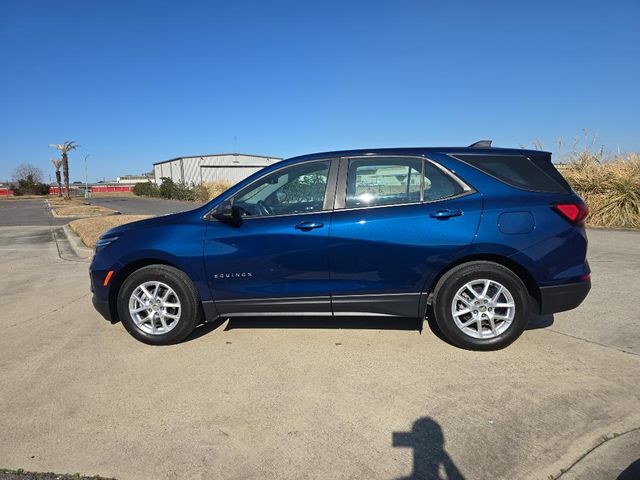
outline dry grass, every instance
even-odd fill
[[[230,182],[224,182],[220,181],[218,182],[205,182],[202,184],[195,187],[196,199],[203,202],[206,202],[216,197],[225,191],[234,184]]]
[[[91,196],[91,198],[105,198],[128,197],[135,197],[135,195],[131,192],[97,192],[93,193],[92,191]]]
[[[83,205],[85,201],[84,198],[73,198],[67,199],[63,197],[53,196],[49,196],[47,199],[51,206],[66,206]]]
[[[69,226],[81,239],[86,246],[93,248],[98,238],[108,229],[124,224],[151,217],[150,215],[110,215],[97,217],[80,219],[70,222]]]
[[[0,195],[0,200],[8,200],[12,201],[19,200],[45,200],[49,197],[46,195],[2,195],[1,197]]]
[[[587,221],[588,225],[603,227],[634,228],[640,228],[640,153],[632,153],[605,158],[602,152],[594,153],[584,150],[573,155],[572,161],[562,173],[572,186],[585,200],[590,210],[590,214]]]
[[[110,215],[116,211],[105,207],[90,205],[85,205],[81,204],[79,205],[57,206],[53,209],[57,215],[63,217],[88,217]]]

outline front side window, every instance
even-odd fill
[[[330,161],[320,161],[299,164],[277,171],[257,181],[236,195],[234,199],[234,206],[239,207],[243,217],[254,217],[293,214],[321,211],[323,207],[326,190]]]
[[[448,175],[430,163],[417,158],[393,157],[380,157],[367,159],[349,159],[347,182],[346,208],[353,208],[412,203],[418,202],[422,200],[432,201],[455,195],[462,192],[462,188]]]

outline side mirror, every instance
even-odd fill
[[[231,200],[226,200],[221,203],[210,213],[210,217],[214,218],[222,222],[227,223],[233,225],[239,225],[241,222],[241,216],[239,207],[234,206]]]

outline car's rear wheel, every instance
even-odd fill
[[[519,337],[527,325],[529,314],[529,294],[522,280],[509,269],[497,263],[484,261],[478,261],[457,266],[445,274],[438,283],[434,291],[433,302],[433,310],[437,324],[442,332],[452,343],[463,348],[475,350],[495,350],[506,347]]]
[[[129,333],[142,342],[154,345],[164,345],[177,343],[183,340],[191,333],[202,318],[202,311],[196,290],[189,278],[181,270],[165,265],[150,265],[137,270],[127,277],[119,290],[117,304],[119,317]]]

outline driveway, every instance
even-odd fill
[[[217,478],[297,479],[302,478],[433,478],[443,468],[451,478],[545,479],[567,468],[606,437],[640,427],[640,327],[634,303],[639,290],[640,235],[635,233],[589,230],[594,289],[580,309],[532,321],[531,327],[513,346],[498,352],[469,352],[447,345],[426,328],[420,333],[415,322],[370,320],[246,319],[202,327],[184,344],[156,348],[136,342],[118,325],[109,325],[91,308],[87,264],[64,254],[49,226],[0,226],[0,328],[0,467],[40,471],[76,472],[130,479]],[[617,464],[597,477],[612,478],[639,457],[637,435],[631,432],[605,443],[570,470],[575,473],[598,454],[605,458],[597,463],[605,470],[611,457]],[[8,223],[5,210],[0,209],[0,225]],[[9,216],[23,219],[20,208]]]
[[[92,204],[99,205],[119,211],[123,214],[139,214],[162,215],[170,213],[175,213],[196,208],[203,204],[196,202],[192,202],[172,200],[165,200],[152,198],[136,197],[114,196],[112,197],[97,197],[90,200]]]

